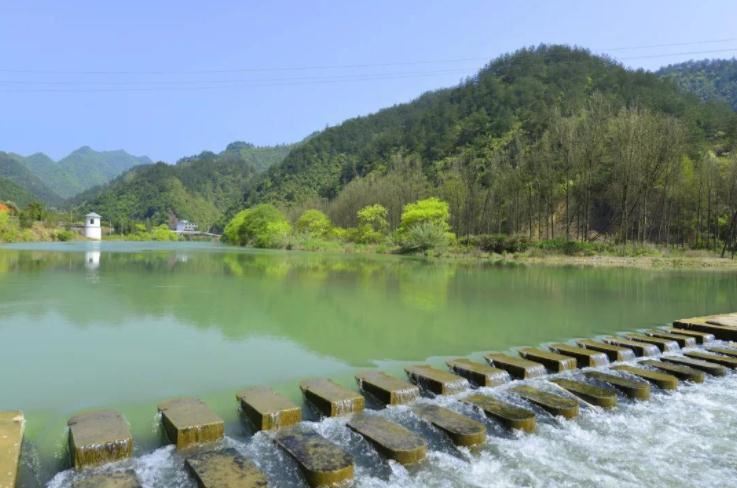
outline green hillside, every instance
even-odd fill
[[[23,164],[16,155],[4,152],[0,152],[0,177],[5,178],[32,196],[34,200],[40,201],[48,205],[54,206],[59,205],[62,201],[61,197]]]
[[[134,221],[147,221],[153,224],[170,223],[176,218],[197,222],[201,229],[207,229],[220,218],[224,210],[241,199],[247,185],[260,170],[281,161],[293,146],[258,147],[237,141],[229,145],[226,150],[218,154],[206,151],[198,155],[181,159],[175,166],[162,163],[136,167],[103,186],[84,192],[73,199],[72,203],[84,211],[94,211],[124,228]]]
[[[147,156],[138,157],[131,155],[122,150],[106,151],[96,151],[87,146],[83,146],[59,161],[58,165],[71,176],[72,180],[78,182],[76,193],[83,190],[106,183],[131,168],[140,165],[153,163]]]
[[[6,178],[0,177],[0,202],[11,201],[20,207],[24,207],[35,200],[38,200],[31,194],[18,185]]]
[[[716,232],[729,206],[729,189],[723,178],[731,171],[737,123],[735,114],[724,105],[701,103],[696,97],[684,93],[674,84],[646,71],[629,71],[610,60],[592,55],[586,50],[560,46],[540,46],[500,57],[457,87],[426,93],[414,101],[350,120],[313,136],[252,183],[239,207],[266,201],[288,206],[324,208],[338,225],[355,225],[356,210],[369,203],[382,203],[389,209],[391,225],[396,228],[402,205],[424,196],[438,196],[450,202],[453,230],[459,234],[501,232],[551,238],[565,234],[587,239],[602,233],[617,233],[622,239],[659,240],[692,239],[698,221],[700,236]],[[708,199],[711,205],[720,200],[719,214],[702,215]]]
[[[667,66],[657,71],[658,75],[674,82],[683,89],[698,96],[701,100],[710,101],[719,101],[727,103],[735,110],[737,110],[737,58],[727,60],[709,60],[691,61]]]

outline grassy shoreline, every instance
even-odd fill
[[[501,254],[482,251],[478,249],[455,246],[440,252],[431,252],[423,254],[408,254],[403,256],[428,259],[432,261],[474,264],[506,264],[560,266],[605,267],[620,267],[646,269],[697,269],[719,271],[737,271],[737,259],[723,258],[717,253],[704,250],[677,250],[666,248],[647,247],[647,254],[637,254],[641,249],[633,254],[628,254],[632,248],[623,249],[621,256],[615,253],[597,252],[585,255],[569,255],[560,252],[544,251],[534,247],[522,252]],[[403,255],[395,249],[379,244],[343,244],[332,241],[326,241],[322,244],[313,241],[310,246],[294,246],[290,248],[295,251],[342,254],[385,255]]]

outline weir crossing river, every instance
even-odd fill
[[[306,377],[328,377],[355,392],[355,373],[378,370],[405,379],[404,369],[422,362],[444,370],[446,361],[461,356],[483,363],[483,353],[546,346],[661,326],[677,318],[737,310],[737,280],[733,273],[505,266],[432,263],[419,259],[249,251],[202,243],[149,244],[112,242],[26,245],[0,247],[0,410],[23,409],[26,419],[26,435],[21,459],[20,486],[72,486],[76,477],[69,467],[66,420],[76,413],[95,408],[114,408],[126,418],[135,441],[134,458],[123,467],[134,470],[142,486],[197,486],[183,467],[183,454],[164,444],[156,404],[176,396],[196,396],[225,421],[225,445],[256,462],[274,486],[305,486],[295,464],[263,433],[253,434],[237,413],[235,393],[245,387],[266,384],[295,403],[302,404],[298,383]],[[380,414],[420,434],[427,442],[427,460],[409,467],[387,461],[340,417],[323,420],[305,409],[306,425],[350,453],[355,463],[355,487],[570,486],[731,486],[737,478],[737,411],[737,375],[729,374],[696,384],[682,383],[675,392],[655,392],[647,403],[621,398],[614,411],[582,406],[578,418],[566,421],[537,410],[537,431],[534,435],[511,432],[460,401],[468,392],[418,400],[421,405],[444,406],[482,421],[489,433],[481,448],[455,447],[443,433],[423,422],[412,407],[399,405]]]

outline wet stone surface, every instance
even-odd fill
[[[647,360],[640,363],[641,364],[672,375],[682,380],[689,381],[696,383],[703,383],[705,378],[705,373],[701,371],[685,365],[680,365],[661,361]]]
[[[25,423],[23,414],[19,411],[4,411],[0,413],[0,487],[14,487],[16,483]]]
[[[94,466],[127,458],[131,456],[133,448],[133,440],[128,425],[122,416],[118,412],[110,410],[102,410],[79,414],[73,417],[68,421],[70,450],[73,466],[78,469],[90,466]]]
[[[503,401],[493,397],[476,393],[468,396],[462,399],[462,401],[474,406],[483,411],[487,416],[500,422],[510,429],[518,429],[527,432],[534,432],[536,428],[536,419],[535,414],[531,411]]]
[[[705,349],[710,352],[716,353],[735,358],[737,358],[737,349],[732,347],[712,346],[706,346]]]
[[[603,366],[609,363],[607,355],[602,352],[566,344],[558,343],[549,346],[551,349],[561,354],[574,358],[578,368]]]
[[[545,367],[540,363],[521,358],[517,358],[503,353],[488,353],[483,357],[493,366],[502,369],[508,372],[512,377],[520,379],[528,379],[538,377],[546,374]]]
[[[125,470],[116,472],[95,474],[87,476],[81,475],[72,482],[72,488],[143,488],[134,470]]]
[[[550,381],[588,403],[605,408],[613,408],[617,403],[617,398],[615,390],[611,388],[602,387],[575,380],[559,378],[549,380]]]
[[[524,348],[519,350],[519,353],[523,358],[543,364],[550,372],[559,372],[576,369],[576,361],[574,358],[556,353],[534,348]]]
[[[497,386],[507,382],[511,379],[507,371],[463,358],[457,358],[448,361],[446,363],[452,372],[467,379],[471,383],[478,386],[489,387]]]
[[[635,341],[620,337],[613,336],[602,339],[604,342],[612,345],[629,348],[634,352],[636,356],[655,356],[659,354],[659,350],[656,345]]]
[[[649,400],[651,393],[651,387],[645,380],[636,380],[610,373],[599,371],[588,371],[583,374],[588,378],[610,385],[621,391],[629,398],[637,400]]]
[[[680,364],[703,371],[708,374],[715,376],[725,376],[728,370],[725,366],[711,362],[683,356],[674,356],[666,355],[659,358],[663,361],[675,364]]]
[[[396,405],[409,403],[417,399],[420,395],[419,387],[408,382],[379,371],[366,371],[358,373],[355,377],[360,390],[370,395],[384,405]]]
[[[685,351],[683,354],[688,357],[695,359],[706,361],[714,363],[733,369],[737,368],[737,358],[716,354],[712,352],[698,351]]]
[[[676,342],[681,348],[688,347],[692,347],[696,346],[697,342],[695,337],[691,336],[667,332],[660,330],[650,330],[645,332],[645,334],[651,336],[663,339],[671,340]]]
[[[240,455],[235,449],[225,449],[218,451],[210,451],[187,457],[185,463],[190,472],[196,480],[200,488],[264,488],[269,484],[265,475],[256,464]]]
[[[453,443],[460,446],[473,446],[478,445],[484,442],[486,438],[486,428],[482,423],[446,408],[430,404],[420,404],[412,408],[416,415],[417,415],[448,435]]]
[[[224,421],[218,416],[203,402],[196,398],[176,398],[159,404],[158,409],[162,416],[162,421],[169,440],[176,445],[176,449],[183,449],[191,446],[221,440],[224,434]]]
[[[614,370],[627,373],[638,377],[657,385],[659,387],[666,390],[673,390],[677,389],[678,383],[678,378],[670,374],[658,372],[627,365],[620,365],[612,367]]]
[[[377,415],[357,414],[347,423],[347,427],[358,433],[370,442],[384,456],[405,465],[417,463],[425,458],[427,451],[427,444],[424,439],[413,432],[402,426]]]
[[[301,421],[302,417],[301,408],[284,396],[277,393],[267,387],[255,387],[242,390],[235,395],[240,404],[241,408],[250,421],[257,430],[269,430],[291,426]]]
[[[604,353],[608,357],[609,361],[627,361],[635,358],[635,354],[632,349],[587,339],[580,339],[575,341],[579,346],[590,350]]]
[[[339,447],[313,431],[301,426],[296,426],[280,430],[275,433],[273,439],[284,450],[298,463],[309,485],[313,487],[331,485],[352,479],[354,472],[353,458]]]
[[[365,400],[363,396],[354,391],[337,384],[331,380],[323,378],[316,378],[301,381],[299,386],[307,400],[319,410],[320,414],[329,417],[339,416],[362,411],[365,406]]]
[[[723,314],[725,315],[714,316],[708,319],[707,318],[707,323],[712,324],[729,327],[737,327],[737,314]]]
[[[661,352],[671,352],[679,350],[679,344],[675,341],[646,335],[644,334],[636,334],[630,333],[623,336],[630,340],[652,344],[658,347]]]
[[[540,390],[531,386],[523,385],[519,385],[510,389],[511,392],[532,403],[537,405],[555,416],[562,416],[569,419],[577,417],[579,413],[579,404],[574,400]]]
[[[663,329],[667,332],[678,335],[693,337],[696,341],[697,344],[705,344],[714,341],[715,339],[714,335],[706,332],[701,332],[693,330],[682,329],[672,328]]]
[[[675,329],[683,329],[696,331],[711,334],[717,339],[724,340],[737,340],[737,327],[717,324],[713,322],[721,322],[719,317],[712,316],[710,317],[700,317],[675,321],[673,324]]]
[[[464,378],[446,371],[444,371],[425,365],[415,365],[404,368],[409,380],[422,388],[438,395],[448,395],[458,393],[468,388],[468,381]]]

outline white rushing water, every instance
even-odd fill
[[[417,419],[407,407],[386,409],[383,415],[421,432],[429,441],[428,459],[418,466],[407,468],[384,460],[356,434],[344,427],[345,419],[330,419],[311,424],[313,428],[351,453],[356,461],[356,480],[353,486],[358,488],[425,487],[625,487],[657,486],[680,487],[720,487],[737,486],[737,392],[737,374],[722,378],[708,378],[704,384],[682,386],[674,393],[654,392],[652,400],[644,402],[621,401],[616,409],[608,411],[584,408],[578,420],[566,421],[549,417],[539,422],[538,432],[531,435],[509,434],[492,422],[487,422],[490,432],[487,442],[479,451],[458,450],[436,431]],[[273,486],[288,488],[304,487],[294,463],[272,443],[265,434],[259,433],[246,442],[227,438],[225,443],[255,460],[270,478]],[[134,468],[145,487],[189,487],[194,485],[182,468],[182,459],[169,445],[111,469]],[[451,397],[432,401],[480,418],[478,414]],[[56,476],[48,485],[53,488],[69,488],[74,474],[68,470]]]

